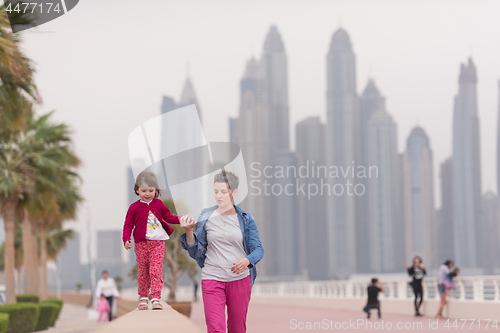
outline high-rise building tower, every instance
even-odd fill
[[[476,67],[470,57],[468,63],[461,65],[459,79],[459,90],[454,100],[453,135],[453,185],[454,189],[453,197],[454,244],[456,260],[463,267],[480,267],[478,247],[480,243],[482,198],[481,191],[480,136],[479,122],[477,106],[477,80]]]
[[[405,245],[405,256],[406,262],[410,262],[415,255],[418,255],[425,259],[427,265],[429,266],[438,264],[434,260],[436,249],[436,238],[437,230],[435,220],[434,197],[432,157],[432,153],[428,136],[422,128],[417,125],[412,131],[407,140],[407,148],[403,156],[403,185]]]
[[[358,118],[358,98],[356,90],[356,73],[355,58],[350,39],[346,31],[340,27],[333,35],[327,56],[327,153],[327,165],[341,167],[345,169],[355,163],[355,138],[357,138],[354,124]],[[350,195],[346,191],[341,195],[335,195],[328,198],[328,229],[329,259],[327,264],[330,277],[346,278],[356,270],[355,213],[355,203],[354,196]],[[353,176],[349,172],[345,177],[329,179],[332,186],[342,185],[346,188],[354,183]]]
[[[385,110],[385,99],[380,92],[373,79],[369,79],[367,84],[360,98],[360,115],[359,122],[354,124],[359,129],[358,133],[359,149],[359,156],[356,165],[362,166],[368,169],[368,155],[370,142],[368,136],[368,124],[370,119],[373,114],[380,110]],[[369,250],[370,235],[367,231],[369,227],[369,197],[366,192],[365,195],[355,197],[356,240],[357,266],[357,273],[370,273],[370,258],[366,254]],[[366,190],[369,185],[369,178],[360,178],[355,181],[363,185]]]
[[[498,80],[498,88],[499,98],[498,102],[497,123],[497,192],[497,196],[500,200],[500,80]]]
[[[452,165],[453,163],[450,157],[441,164],[440,171],[441,201],[441,207],[438,216],[438,229],[437,233],[439,241],[437,244],[437,251],[438,263],[442,263],[448,260],[452,260],[456,257],[455,252],[453,234],[454,236],[453,209],[453,195],[454,191],[453,184],[453,169]]]
[[[370,234],[370,250],[368,254],[370,258],[370,264],[372,272],[392,272],[396,269],[395,250],[395,239],[398,235],[396,231],[398,202],[398,185],[399,171],[397,145],[397,128],[391,116],[384,109],[373,114],[369,122],[368,128],[369,146],[368,163],[371,169],[376,166],[377,174],[371,172],[368,189],[370,213],[369,228],[366,232]]]
[[[319,117],[309,117],[297,123],[295,132],[296,138],[296,150],[298,166],[319,171],[319,175],[315,173],[314,177],[299,178],[300,186],[306,183],[305,187],[311,186],[312,192],[318,189],[318,194],[309,198],[304,198],[300,197],[297,203],[298,213],[297,227],[298,233],[297,237],[299,250],[298,257],[301,270],[306,269],[308,278],[315,280],[324,280],[328,279],[328,268],[325,264],[328,260],[328,241],[326,232],[318,232],[318,230],[327,230],[326,205],[328,193],[321,192],[322,185],[327,183],[327,169],[325,163],[325,124],[321,122]]]
[[[490,191],[487,191],[483,197],[483,227],[481,237],[481,250],[484,255],[483,262],[488,264],[483,266],[483,270],[484,274],[494,274],[500,270],[500,258],[498,254],[500,253],[500,244],[498,240],[500,236],[500,226],[498,222],[500,217],[498,201],[498,197]]]
[[[288,94],[288,83],[287,56],[285,52],[284,44],[276,26],[271,26],[265,39],[261,61],[262,69],[264,77],[263,85],[266,108],[264,109],[265,113],[265,120],[269,125],[267,128],[268,146],[266,149],[271,162],[275,158],[278,153],[284,150],[289,150],[289,117]]]

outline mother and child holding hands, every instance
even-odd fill
[[[202,291],[206,321],[208,332],[226,332],[225,310],[227,305],[227,328],[230,333],[246,332],[246,317],[251,294],[251,289],[256,277],[256,264],[262,259],[264,252],[255,221],[252,216],[234,204],[233,199],[238,190],[239,178],[230,171],[223,170],[214,176],[214,196],[217,204],[202,211],[197,221],[188,215],[182,216],[173,216],[163,202],[157,198],[162,194],[155,174],[151,172],[143,172],[138,175],[133,191],[141,198],[130,206],[127,213],[123,230],[123,242],[127,250],[132,248],[131,234],[133,233],[138,271],[138,293],[140,297],[139,310],[148,310],[148,294],[151,294],[152,310],[163,309],[160,301],[163,284],[162,266],[166,242],[174,229],[168,224],[179,224],[187,231],[181,236],[182,246],[202,269]]]

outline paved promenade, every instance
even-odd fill
[[[76,305],[68,303],[64,303],[59,319],[56,323],[55,327],[48,329],[50,330],[41,331],[39,332],[60,333],[80,333],[91,332],[104,325],[108,325],[103,323],[99,324],[96,321],[88,319],[87,308],[81,305]]]
[[[471,325],[472,321],[465,322],[458,320],[456,324],[457,328],[452,326],[455,319],[449,321],[450,329],[444,326],[447,321],[442,319],[438,321],[434,318],[387,314],[382,313],[382,319],[377,318],[376,310],[372,310],[371,319],[367,320],[365,313],[360,310],[359,312],[305,307],[262,304],[251,300],[248,314],[247,333],[268,333],[326,331],[346,331],[369,332],[392,331],[433,332],[453,332],[457,331],[474,333],[483,332],[500,332],[500,321],[499,328],[493,328],[491,322],[486,330],[486,322],[482,321],[479,325],[477,321]],[[206,333],[203,309],[203,304],[200,300],[193,304],[191,320]]]

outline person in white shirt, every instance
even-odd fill
[[[102,278],[98,281],[95,293],[97,300],[101,294],[105,296],[110,306],[110,309],[113,309],[114,302],[114,298],[118,297],[119,293],[114,279],[109,277],[109,273],[106,270],[102,272]],[[113,310],[109,312],[108,320],[111,321],[113,316]]]

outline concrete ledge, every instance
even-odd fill
[[[323,308],[349,310],[361,312],[366,303],[366,299],[339,299],[317,298],[285,297],[260,297],[252,296],[251,303],[267,304],[271,304],[287,306],[295,306],[317,308]],[[445,317],[459,319],[482,319],[500,320],[500,302],[490,302],[456,301],[452,300],[447,305],[443,314]],[[399,300],[381,299],[381,307],[382,313],[409,315],[414,316],[414,305],[413,300]],[[439,305],[438,300],[424,300],[421,307],[421,313],[426,316],[433,317],[436,315]]]
[[[142,310],[140,311],[136,309],[121,317],[113,321],[102,326],[103,327],[92,332],[108,333],[139,332],[149,331],[154,332],[167,331],[173,333],[201,333],[200,329],[196,326],[185,316],[172,309],[167,303],[162,302],[163,310],[151,310],[151,304],[149,310]]]

